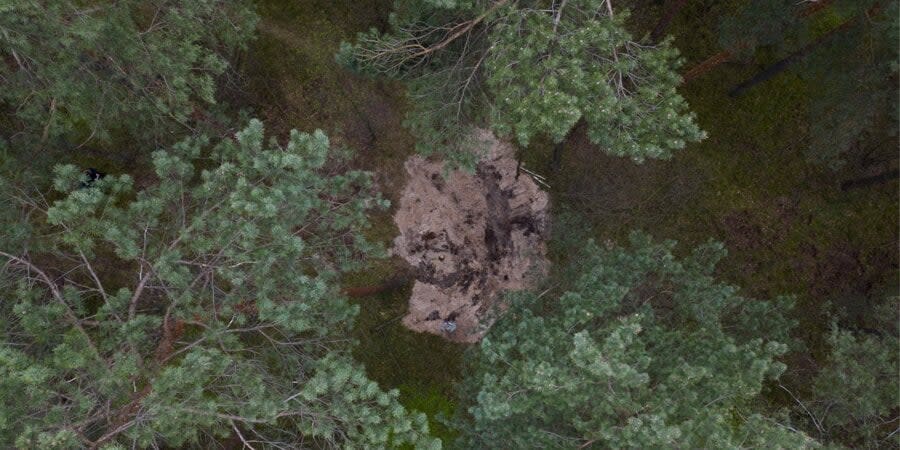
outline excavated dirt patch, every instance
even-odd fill
[[[504,291],[526,289],[547,267],[545,239],[548,231],[548,197],[528,174],[520,172],[518,177],[513,147],[497,140],[489,131],[479,131],[477,137],[489,150],[472,174],[457,170],[446,174],[443,163],[429,161],[419,156],[410,157],[405,164],[408,177],[394,220],[401,232],[393,244],[393,252],[403,258],[414,268],[415,280],[404,325],[413,330],[441,335],[453,341],[470,343],[479,341],[491,324],[493,312],[505,306],[499,303]],[[445,321],[454,321],[456,330],[449,333],[441,328]]]

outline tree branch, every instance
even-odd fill
[[[83,327],[80,320],[65,300],[55,283],[50,278],[46,273],[29,261],[8,253],[0,251],[0,256],[6,257],[10,260],[26,267],[30,271],[34,271],[49,289],[53,298],[65,308],[65,316],[86,340],[87,344],[92,350],[95,355],[100,361],[104,361],[99,350],[94,343],[90,336]]]
[[[141,278],[129,303],[128,319],[131,320],[135,317],[139,300],[147,283],[151,277],[152,273],[151,269],[147,274],[142,277]]]
[[[230,420],[229,422],[239,438],[246,448],[248,448],[251,450],[255,450],[255,448],[250,444],[247,441],[236,425],[233,420]]]
[[[445,47],[458,38],[472,29],[476,25],[481,22],[494,11],[506,4],[510,0],[499,0],[483,13],[471,21],[464,22],[454,27],[455,28],[464,25],[461,29],[447,37],[440,42],[417,53],[412,55],[410,58],[417,58],[432,53]]]
[[[562,0],[558,8],[554,19],[553,26],[553,34],[555,35],[557,31],[562,15],[563,10],[566,6],[567,0]]]

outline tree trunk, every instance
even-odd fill
[[[734,49],[726,49],[708,58],[692,68],[683,75],[683,83],[686,83],[703,75],[722,64],[731,60],[746,44],[744,44]],[[798,14],[801,17],[807,17],[823,9],[829,5],[832,0],[820,0],[802,9]]]
[[[900,178],[900,169],[895,168],[876,175],[858,178],[844,181],[841,185],[841,191],[848,191],[852,189],[865,187],[878,184],[899,178]]]
[[[666,34],[667,31],[672,21],[682,7],[686,5],[687,0],[671,0],[663,15],[658,22],[650,37],[650,42],[653,44],[658,44]]]
[[[735,53],[734,51],[726,49],[708,58],[702,62],[688,70],[683,76],[683,83],[687,83],[707,73],[722,64],[731,60]]]
[[[807,17],[825,8],[830,5],[833,0],[821,0],[810,3],[799,13],[800,17]]]
[[[582,129],[587,126],[585,119],[582,116],[569,131],[562,141],[554,145],[549,171],[551,172],[555,172],[560,169],[562,161],[562,157],[566,142],[570,141],[572,137]]]
[[[565,140],[556,144],[555,145],[552,154],[551,164],[550,166],[551,172],[555,172],[560,169],[561,164],[562,152],[563,154]]]
[[[729,92],[729,96],[734,97],[739,97],[756,85],[766,81],[776,76],[795,63],[802,60],[806,56],[818,47],[828,42],[836,36],[850,28],[860,16],[854,16],[800,49],[761,71],[748,80],[743,82],[736,86]],[[867,14],[873,11],[871,9]]]

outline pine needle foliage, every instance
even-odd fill
[[[667,158],[690,142],[704,138],[684,98],[677,94],[679,55],[668,40],[656,46],[638,41],[626,31],[627,11],[614,12],[610,0],[508,1],[411,0],[398,2],[389,32],[370,31],[359,35],[354,44],[344,43],[337,59],[357,71],[406,81],[414,109],[406,120],[424,153],[440,152],[458,159],[470,144],[464,139],[472,125],[488,125],[496,132],[526,147],[539,135],[560,143],[580,120],[585,120],[589,138],[611,154],[638,160]]]
[[[742,87],[742,90],[762,82],[789,68],[807,82],[810,94],[807,118],[809,130],[806,152],[811,162],[837,170],[850,161],[866,163],[895,158],[894,145],[898,132],[897,83],[900,54],[897,43],[900,38],[900,3],[896,0],[837,0],[817,2],[798,2],[790,0],[751,0],[722,19],[720,30],[721,47],[750,58],[760,49],[767,49],[784,58],[761,72]]]
[[[878,449],[883,448],[897,448],[900,444],[900,394],[897,388],[896,381],[900,368],[898,317],[900,298],[894,296],[887,299],[875,307],[873,328],[841,327],[836,319],[826,339],[829,352],[811,383],[811,393],[802,399],[795,398],[797,403],[794,413],[796,420],[812,435],[823,441],[852,448]]]
[[[155,179],[139,190],[130,176],[111,174],[91,184],[72,166],[58,166],[55,186],[62,198],[47,206],[39,199],[21,199],[34,217],[46,219],[20,247],[4,247],[0,312],[0,447],[34,448],[207,447],[226,439],[262,448],[381,447],[410,443],[420,447],[439,447],[440,443],[427,437],[426,416],[408,412],[398,401],[398,392],[382,390],[350,356],[351,343],[346,336],[358,309],[339,294],[335,280],[344,271],[360,267],[363,258],[382,255],[384,250],[361,237],[370,211],[388,204],[373,191],[370,173],[339,169],[349,153],[330,151],[328,138],[320,131],[310,134],[293,131],[285,145],[265,140],[262,124],[254,119],[242,131],[211,146],[207,139],[192,139],[152,154]]]
[[[633,234],[630,247],[587,245],[576,267],[577,276],[565,292],[556,294],[529,292],[513,297],[510,307],[481,343],[469,376],[466,395],[472,399],[464,425],[464,448],[796,448],[815,445],[808,437],[752,410],[752,404],[766,381],[777,379],[786,367],[776,359],[785,352],[791,322],[784,314],[792,299],[786,298],[764,301],[742,298],[735,287],[716,281],[711,273],[725,251],[717,242],[701,246],[682,259],[673,255],[673,242],[654,243],[644,234]]]
[[[258,19],[249,2],[242,0],[162,0],[76,1],[0,0],[0,78],[4,86],[0,93],[0,106],[13,116],[17,148],[64,137],[75,147],[91,141],[110,142],[115,132],[125,132],[134,138],[163,139],[171,133],[192,128],[204,111],[216,103],[215,79],[225,71],[229,57],[251,39]]]

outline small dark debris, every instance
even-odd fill
[[[85,178],[80,184],[82,188],[86,188],[92,186],[96,182],[102,179],[106,176],[106,173],[98,171],[97,169],[91,167],[85,170],[83,174],[84,174]]]

